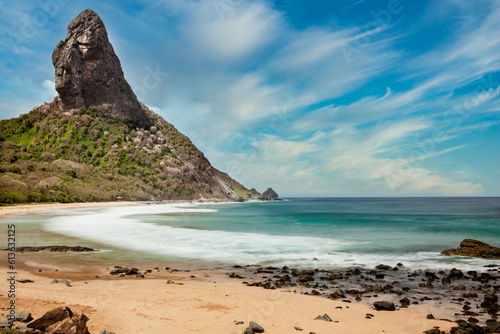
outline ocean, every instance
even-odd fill
[[[221,203],[180,203],[56,210],[6,217],[0,220],[3,230],[7,230],[6,224],[16,223],[18,246],[63,245],[78,245],[96,248],[101,252],[84,254],[51,254],[54,260],[88,263],[181,263],[197,267],[210,267],[255,264],[307,268],[330,269],[356,266],[370,268],[382,263],[394,266],[399,262],[412,269],[449,269],[454,267],[468,270],[499,262],[494,260],[443,256],[439,253],[445,249],[458,247],[464,238],[476,239],[500,247],[500,198],[294,198],[271,202]]]

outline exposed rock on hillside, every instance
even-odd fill
[[[60,42],[55,49],[52,56],[56,78],[55,83],[64,109],[79,109],[83,107],[91,107],[96,108],[103,113],[117,119],[124,119],[129,118],[137,126],[147,128],[152,125],[152,120],[142,108],[136,96],[126,81],[119,61],[109,40],[104,24],[97,14],[88,8],[78,15],[68,26],[68,32],[65,40]]]
[[[447,255],[466,256],[470,257],[489,258],[500,259],[500,248],[494,247],[480,241],[472,239],[465,239],[460,243],[460,247],[456,249],[451,249],[445,250],[440,254]]]

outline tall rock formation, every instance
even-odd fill
[[[64,109],[78,109],[82,107],[93,108],[113,118],[123,120],[130,119],[137,127],[148,128],[153,124],[151,118],[143,109],[136,96],[125,79],[120,62],[109,40],[104,24],[97,14],[88,8],[79,14],[68,26],[68,32],[65,40],[60,42],[53,52],[52,59],[55,68],[56,82],[56,89],[60,97]]]

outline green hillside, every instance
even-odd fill
[[[56,202],[73,202],[131,200],[206,199],[221,199],[242,200],[252,196],[249,190],[211,166],[209,162],[190,140],[162,118],[143,106],[143,110],[154,120],[154,126],[148,129],[135,128],[132,121],[122,121],[105,116],[97,110],[86,109],[63,111],[57,98],[53,103],[44,105],[14,119],[0,121],[0,203]]]

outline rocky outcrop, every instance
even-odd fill
[[[41,251],[60,252],[88,252],[97,251],[91,248],[79,246],[25,246],[23,247],[17,247],[16,250],[18,252],[37,252]]]
[[[78,109],[84,107],[92,107],[111,117],[124,120],[128,119],[134,122],[136,126],[148,128],[153,124],[149,115],[144,111],[132,89],[126,81],[119,61],[109,40],[104,24],[97,14],[88,8],[79,14],[68,26],[68,32],[65,40],[60,42],[55,49],[52,56],[52,61],[55,68],[56,82],[56,88],[64,109]]]
[[[59,307],[46,313],[41,317],[28,324],[27,327],[33,329],[40,331],[43,333],[54,333],[77,334],[90,334],[86,325],[86,323],[89,319],[83,314],[74,314],[69,307]]]
[[[472,257],[485,258],[500,259],[500,248],[492,246],[480,241],[472,239],[465,239],[460,243],[460,247],[456,249],[451,249],[445,250],[441,252],[442,255],[457,256],[465,256]]]
[[[262,195],[269,198],[274,200],[279,198],[279,196],[272,188],[268,188]]]

